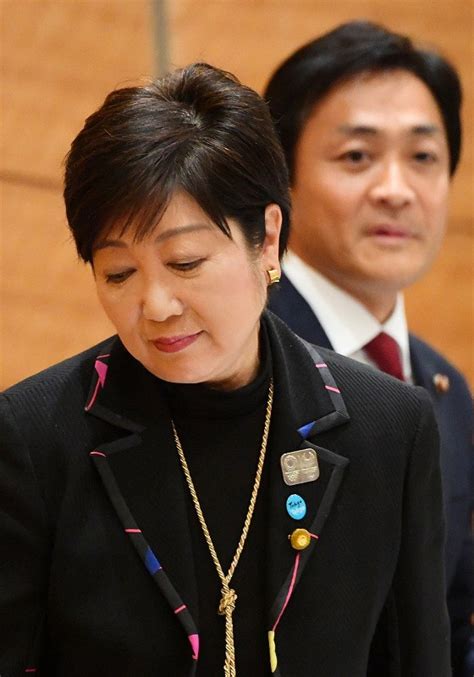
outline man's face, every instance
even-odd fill
[[[423,82],[407,71],[396,71],[363,75],[337,86],[314,108],[303,129],[296,149],[293,188],[293,229],[289,246],[305,261],[335,283],[365,303],[376,294],[392,300],[396,293],[420,277],[431,264],[441,244],[446,224],[449,183],[449,152],[443,121],[435,100]]]

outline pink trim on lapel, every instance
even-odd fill
[[[94,367],[98,377],[94,390],[93,394],[88,404],[86,405],[85,410],[89,411],[95,402],[100,388],[104,387],[108,369],[108,365],[102,362],[98,359],[96,359]]]
[[[300,557],[300,553],[297,553],[295,559],[293,571],[290,583],[286,597],[282,607],[275,622],[271,631],[275,631],[286,608],[293,592],[295,585],[296,578],[299,565]]]
[[[188,638],[191,644],[193,652],[193,656],[191,657],[195,660],[198,660],[199,652],[199,635],[197,634],[191,634],[193,635],[188,635]]]

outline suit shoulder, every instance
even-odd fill
[[[17,399],[21,400],[30,393],[36,393],[43,390],[46,392],[48,388],[56,386],[60,387],[64,384],[78,382],[85,378],[89,385],[91,369],[96,357],[106,351],[114,341],[114,337],[111,337],[73,356],[51,366],[25,379],[3,391],[2,395],[12,401]]]
[[[415,335],[410,333],[410,351],[412,356],[412,360],[424,370],[432,374],[441,373],[448,376],[453,387],[460,392],[464,391],[464,394],[471,399],[470,389],[466,380],[462,373],[444,356],[432,346]]]

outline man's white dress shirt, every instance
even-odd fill
[[[404,378],[408,382],[412,382],[412,372],[410,358],[408,331],[403,296],[400,292],[397,296],[395,306],[389,318],[382,324],[355,298],[331,282],[289,250],[284,258],[283,269],[292,284],[310,306],[320,322],[334,350],[339,353],[375,367],[377,367],[362,348],[382,331],[388,334],[396,341],[399,348]]]

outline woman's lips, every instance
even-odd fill
[[[162,352],[168,353],[179,352],[193,343],[198,339],[202,332],[198,332],[190,335],[185,335],[170,337],[161,337],[152,341],[153,345]]]

